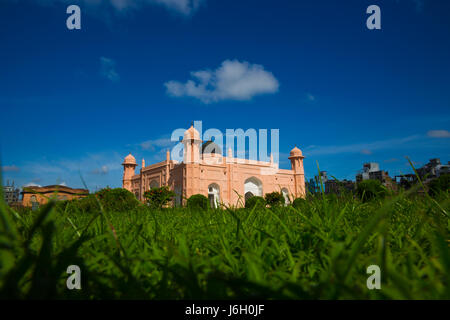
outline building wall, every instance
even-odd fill
[[[48,187],[26,187],[22,192],[23,196],[22,201],[22,205],[28,207],[32,207],[33,199],[40,205],[46,204],[49,198],[54,198],[60,200],[71,200],[80,198],[86,196],[90,191],[83,189],[74,189],[66,187],[50,186]]]
[[[178,163],[168,160],[140,169],[140,173],[131,177],[131,189],[124,184],[123,187],[134,193],[139,200],[144,201],[143,195],[145,191],[149,190],[151,181],[157,181],[159,186],[167,185],[170,189],[179,193],[184,205],[187,198],[195,194],[201,194],[208,197],[208,187],[213,184],[218,185],[220,201],[226,205],[244,205],[245,183],[249,178],[254,178],[260,181],[262,185],[262,195],[275,191],[280,192],[283,188],[288,193],[291,200],[305,196],[304,172],[295,174],[293,170],[277,169],[273,163],[239,159],[217,155],[204,155],[204,157],[196,163]]]

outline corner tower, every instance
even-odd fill
[[[303,162],[304,156],[303,158],[302,152],[299,148],[295,147],[291,150],[289,158],[291,162],[291,168],[294,172],[295,193],[295,197],[302,197],[304,198],[306,196],[305,187],[304,169]]]
[[[201,187],[201,173],[200,164],[201,160],[200,155],[200,148],[202,141],[199,133],[192,124],[189,129],[185,131],[183,140],[184,148],[184,155],[183,160],[184,164],[183,181],[182,187],[183,197],[187,198],[192,195],[202,192]]]
[[[129,155],[125,157],[124,161],[122,164],[124,168],[123,180],[123,184],[122,188],[123,188],[131,192],[132,191],[132,187],[131,182],[132,178],[135,174],[135,169],[137,165],[136,160],[130,153]]]

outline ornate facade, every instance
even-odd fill
[[[167,152],[165,161],[146,166],[144,159],[138,174],[136,174],[137,161],[130,153],[124,160],[123,188],[133,192],[139,200],[144,201],[144,192],[156,187],[167,186],[176,193],[175,205],[185,204],[186,199],[195,194],[204,194],[213,206],[217,206],[222,203],[228,206],[242,206],[247,198],[254,196],[261,196],[274,191],[282,192],[287,201],[291,201],[296,198],[305,196],[305,187],[303,157],[301,150],[296,147],[290,152],[291,170],[281,169],[273,161],[272,155],[270,162],[234,158],[230,149],[225,157],[219,147],[211,141],[202,144],[198,131],[192,126],[185,132],[183,141],[184,147],[183,161],[179,162],[170,159],[170,151]]]

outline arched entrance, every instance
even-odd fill
[[[244,186],[244,190],[245,200],[246,201],[253,196],[261,196],[262,198],[263,193],[262,186],[262,182],[258,179],[256,177],[252,177],[245,180]]]
[[[208,198],[211,208],[218,208],[220,204],[220,188],[217,184],[213,183],[208,186]]]
[[[284,187],[281,191],[283,196],[285,200],[285,204],[286,206],[290,204],[290,202],[289,191],[285,188]]]
[[[39,201],[38,203],[37,198],[34,194],[32,197],[31,195],[31,199],[32,211],[35,211],[39,209]]]
[[[156,180],[152,180],[150,183],[150,189],[157,188],[159,188],[159,184]]]

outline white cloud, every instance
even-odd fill
[[[157,5],[166,7],[168,10],[187,16],[193,14],[206,0],[112,0],[108,1],[104,0],[81,0],[76,3],[72,0],[37,0],[37,3],[43,5],[51,5],[58,1],[68,5],[71,4],[77,4],[82,7],[84,6],[90,9],[97,9],[97,11],[103,11],[106,9],[111,9],[118,12],[122,12],[132,10],[137,10],[143,7],[151,5]]]
[[[425,4],[424,0],[410,0],[409,3],[414,5],[416,12],[420,13],[423,12],[423,11]],[[404,2],[400,0],[396,0],[397,3],[403,5]]]
[[[110,2],[112,7],[117,10],[121,11],[131,9],[136,9],[143,6],[155,4],[161,5],[165,7],[170,10],[180,13],[184,15],[189,15],[196,11],[199,7],[202,4],[203,0],[111,0]],[[83,0],[95,5],[100,2],[97,0]]]
[[[450,132],[446,130],[431,130],[427,132],[427,136],[429,137],[436,138],[449,138],[450,136]]]
[[[165,85],[168,94],[175,97],[193,97],[207,104],[225,100],[236,100],[241,101],[246,100],[250,100],[255,96],[263,94],[274,93],[278,91],[279,85],[278,81],[271,72],[265,70],[263,66],[246,62],[240,62],[236,60],[225,60],[217,70],[204,70],[191,72],[192,79],[184,83],[173,81],[166,82]]]
[[[104,165],[99,168],[97,168],[91,171],[92,174],[103,175],[104,175],[108,174],[109,170],[108,166],[106,165]]]
[[[143,142],[139,144],[142,149],[145,150],[155,151],[157,147],[158,148],[161,148],[173,146],[175,142],[171,141],[171,139],[167,138],[161,138],[153,140],[148,140]]]
[[[120,80],[120,77],[115,68],[116,64],[114,60],[104,57],[101,57],[100,60],[101,65],[101,69],[100,72],[102,76],[111,81],[116,82]]]
[[[36,159],[24,162],[21,169],[26,177],[37,177],[31,181],[35,184],[48,185],[60,184],[62,182],[71,187],[77,187],[84,188],[84,182],[88,185],[88,189],[95,186],[102,187],[107,185],[114,186],[121,186],[122,164],[124,157],[127,153],[118,153],[114,151],[111,152],[87,153],[78,158],[55,158],[49,159],[45,158]],[[22,183],[30,182],[31,178],[27,181],[22,181]]]
[[[42,186],[33,182],[30,182],[26,184],[22,187],[40,187]]]
[[[372,153],[372,151],[368,149],[363,149],[359,152],[362,154],[367,155],[371,155]]]
[[[161,4],[167,7],[167,8],[175,11],[185,15],[190,15],[197,10],[204,1],[202,0],[155,0],[154,2]]]
[[[19,167],[15,166],[16,165],[13,165],[9,166],[3,166],[1,167],[1,171],[6,172],[16,172],[20,171]]]
[[[83,175],[90,174],[104,175],[112,171],[120,171],[122,168],[121,164],[123,160],[123,156],[116,153],[98,153],[96,154],[88,154],[78,159],[62,159],[58,160],[54,159],[49,161],[45,159],[26,163],[23,168],[25,172],[29,173],[36,176],[49,177],[56,177],[60,182],[63,178],[65,180],[73,176],[79,178],[79,174]]]
[[[415,135],[403,138],[385,140],[367,143],[353,144],[348,145],[328,146],[310,146],[305,148],[304,152],[307,156],[328,155],[346,153],[360,153],[365,150],[371,152],[376,150],[397,148],[409,142],[414,141],[422,137],[419,135]]]
[[[306,96],[307,101],[312,102],[314,102],[316,99],[316,97],[310,93],[307,93]]]
[[[424,1],[422,0],[413,0],[414,4],[415,2],[416,11],[418,12],[422,12],[424,7]]]

